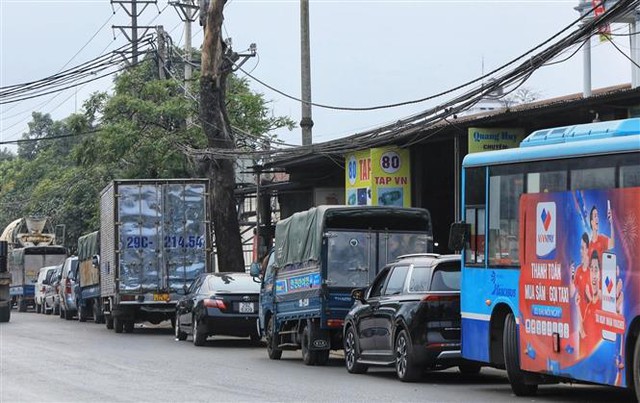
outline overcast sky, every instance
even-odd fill
[[[578,18],[578,0],[498,1],[404,1],[310,0],[312,98],[314,102],[339,106],[370,106],[418,99],[450,88],[475,78],[507,62],[545,40]],[[115,16],[108,0],[0,0],[1,47],[1,86],[36,80],[56,73],[67,63],[70,68],[126,43],[126,37],[111,30],[111,25],[129,25],[129,16],[114,3]],[[245,50],[253,41],[257,44],[258,56],[248,61],[244,67],[258,78],[291,95],[300,97],[299,0],[230,0],[225,9],[224,35],[232,37],[235,51]],[[32,110],[51,114],[54,119],[61,119],[78,109],[91,92],[112,89],[112,79],[104,79],[77,89],[14,104],[1,105],[0,141],[17,140],[26,129]],[[313,108],[313,141],[323,142],[391,122],[447,101],[446,97],[435,102],[371,112],[343,112]],[[538,70],[524,86],[547,98],[582,92],[582,50],[566,62]],[[631,63],[612,44],[592,40],[593,89],[631,82]],[[183,44],[183,26],[175,10],[164,0],[158,0],[157,7],[149,6],[139,19],[141,25],[162,24],[176,43]],[[251,87],[268,99],[275,115],[286,115],[300,121],[300,104],[251,81]],[[301,144],[301,134],[299,127],[291,132],[282,129],[277,135],[287,143]],[[629,37],[617,35],[613,40],[621,50],[629,55]],[[194,25],[193,47],[201,46],[202,30],[196,21]],[[614,33],[628,34],[628,25],[613,24]],[[85,44],[85,49],[70,60]]]

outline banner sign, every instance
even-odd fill
[[[408,149],[402,149],[395,147],[385,147],[356,152],[347,155],[345,159],[345,194],[347,205],[370,205],[411,207],[410,166],[410,153]]]
[[[568,377],[580,380],[617,386],[626,386],[624,341],[629,319],[638,316],[640,309],[640,205],[640,187],[631,188],[530,194],[523,195],[520,201],[520,237],[521,267],[519,285],[519,308],[520,362],[523,370]]]
[[[468,129],[468,150],[469,154],[477,152],[497,150],[513,148],[517,148],[525,137],[525,133],[523,129],[509,128],[474,128],[472,127]]]

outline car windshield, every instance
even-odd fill
[[[254,281],[250,275],[242,273],[217,273],[210,275],[208,281],[209,289],[224,293],[229,292],[241,292],[258,293],[259,291],[260,284]]]
[[[330,286],[339,287],[363,287],[369,284],[371,276],[375,276],[375,269],[371,270],[375,260],[374,249],[371,244],[375,242],[375,234],[363,231],[357,232],[351,232],[333,231],[328,233],[327,268],[328,273],[327,282]]]

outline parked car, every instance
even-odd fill
[[[45,290],[43,308],[43,313],[48,314],[52,314],[58,315],[60,311],[60,300],[59,289],[62,269],[63,265],[56,265],[54,271],[48,273],[46,280],[47,284]]]
[[[353,289],[354,305],[346,317],[343,329],[343,338],[346,368],[351,373],[365,373],[370,365],[394,366],[399,379],[403,381],[416,381],[425,370],[435,370],[458,366],[463,373],[477,373],[481,369],[478,364],[464,361],[461,357],[460,346],[460,255],[415,254],[402,256],[382,269],[368,289]]]
[[[47,278],[51,276],[50,272],[53,272],[56,268],[56,266],[45,266],[47,267],[42,267],[39,271],[36,283],[34,295],[35,307],[36,313],[44,313],[44,299],[46,291],[48,284]]]
[[[192,335],[194,345],[199,346],[204,344],[209,335],[225,335],[243,337],[250,337],[253,342],[259,342],[256,324],[258,315],[259,285],[248,273],[211,273],[201,275],[194,280],[184,296],[178,302],[176,309],[176,317],[175,336],[177,340],[186,340],[188,335]]]
[[[66,259],[63,265],[62,269],[59,289],[60,301],[60,317],[70,321],[77,313],[75,287],[78,270],[78,256],[71,256]]]

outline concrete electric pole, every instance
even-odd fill
[[[301,120],[300,124],[302,131],[302,145],[312,145],[312,129],[313,125],[311,103],[311,84],[310,51],[309,18],[309,0],[300,0],[300,7],[301,46],[301,95],[303,101],[301,107]]]
[[[168,3],[173,6],[181,19],[185,23],[184,30],[185,43],[184,46],[184,77],[186,90],[188,91],[188,83],[192,78],[193,69],[191,64],[192,52],[191,54],[192,46],[192,28],[191,23],[194,22],[201,6],[195,4],[195,0],[182,0],[180,1],[173,1]]]
[[[157,0],[110,0],[111,4],[119,4],[131,18],[131,25],[127,26],[119,26],[113,25],[112,29],[119,29],[132,44],[133,44],[131,64],[135,65],[138,61],[138,43],[139,37],[142,37],[151,29],[155,29],[155,26],[142,26],[138,25],[138,18],[150,4],[157,5]],[[143,30],[141,35],[139,36],[139,30]],[[127,33],[130,29],[131,34]]]

